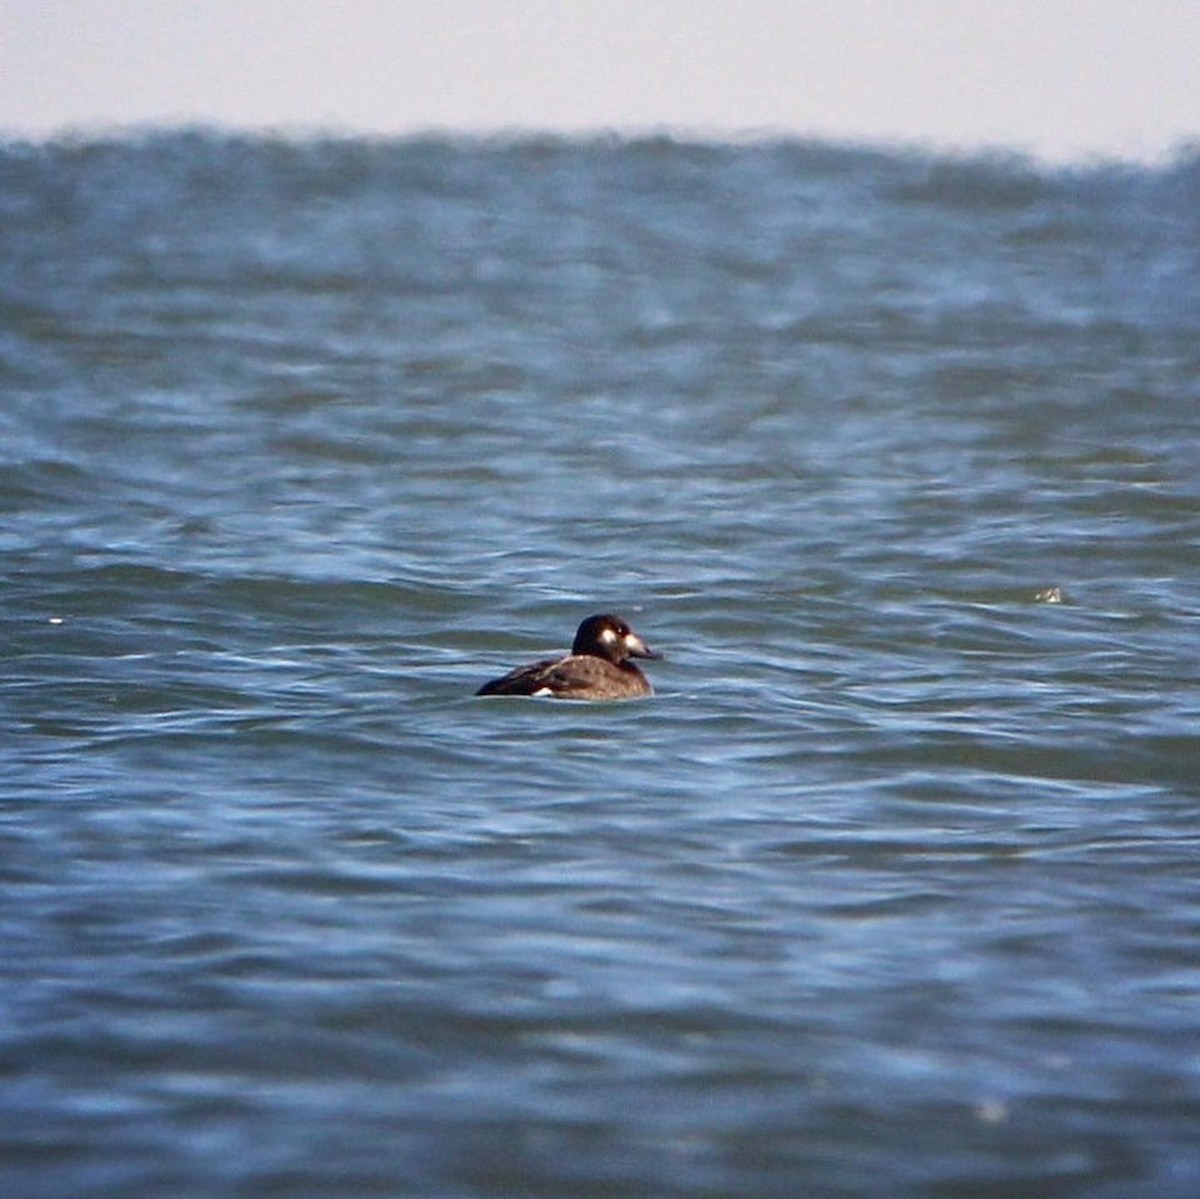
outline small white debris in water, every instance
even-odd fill
[[[1050,604],[1060,604],[1065,601],[1065,597],[1064,593],[1060,587],[1054,586],[1039,590],[1034,597],[1035,601]]]
[[[1006,1122],[1008,1118],[1008,1111],[1007,1106],[1002,1100],[988,1100],[976,1106],[976,1115],[981,1122],[988,1124],[998,1124]]]
[[[60,625],[64,623],[64,618],[58,616],[54,616],[49,618],[48,623],[56,625]]]

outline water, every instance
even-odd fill
[[[4,667],[0,691],[0,1168],[5,1196],[665,1196],[1191,1197],[1200,1189],[1200,584],[1200,163],[1047,171],[1022,160],[957,160],[802,143],[702,146],[669,141],[278,141],[174,133],[90,143],[9,144],[0,151],[0,481]],[[596,706],[472,699],[484,678],[566,644],[582,616],[619,611],[669,660],[648,665],[659,694],[644,703]]]

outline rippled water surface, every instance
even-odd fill
[[[1188,155],[1165,167],[1047,171],[1018,160],[953,160],[802,144],[240,140],[184,132],[121,141],[0,147],[0,645],[0,1172],[5,1196],[848,1197],[1184,1199],[1200,1192],[1200,166]],[[648,665],[656,697],[609,706],[472,698],[484,678],[566,646],[583,615],[619,611],[667,658]]]

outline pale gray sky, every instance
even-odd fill
[[[197,122],[242,128],[400,133],[423,129],[670,130],[711,135],[767,130],[852,140],[909,142],[950,148],[1009,147],[1056,159],[1102,156],[1150,158],[1200,136],[1200,0],[0,0],[0,133],[33,136],[147,123]]]

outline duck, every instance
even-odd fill
[[[661,655],[651,650],[644,640],[621,618],[608,613],[588,616],[578,627],[570,653],[561,657],[541,660],[515,669],[500,677],[484,683],[475,694],[479,696],[522,696],[591,701],[635,699],[652,695],[653,689],[648,679],[631,659],[660,659]]]

